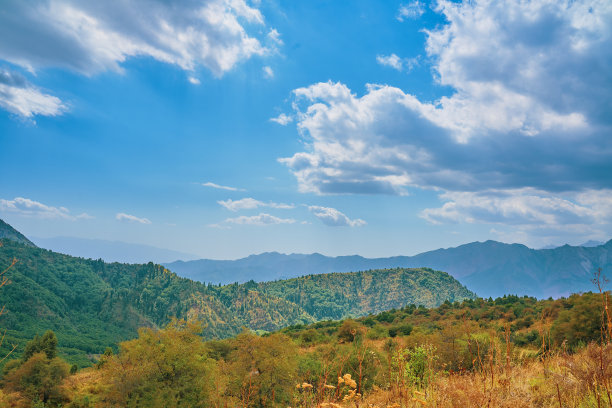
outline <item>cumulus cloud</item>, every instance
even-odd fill
[[[268,51],[259,40],[247,32],[250,26],[264,26],[264,19],[259,10],[248,5],[245,0],[190,0],[174,4],[161,0],[85,2],[74,0],[37,0],[24,2],[19,0],[8,0],[3,3],[4,13],[0,13],[0,37],[12,40],[0,42],[0,58],[31,70],[50,67],[66,68],[88,75],[110,70],[121,71],[121,65],[127,58],[144,56],[177,66],[190,72],[201,66],[207,68],[216,76],[221,76],[240,62],[256,55],[263,55]]]
[[[133,215],[128,214],[124,213],[117,213],[115,218],[119,221],[144,224],[151,224],[150,220],[146,218],[140,218]]]
[[[418,19],[424,14],[425,10],[425,4],[422,2],[417,0],[405,5],[401,6],[398,12],[397,18],[399,21],[403,21],[406,19]]]
[[[45,93],[28,82],[25,77],[16,72],[9,71],[5,69],[0,69],[0,107],[16,115],[29,119],[36,115],[49,116],[55,116],[60,115],[68,109],[59,98]]]
[[[365,225],[366,223],[363,219],[354,219],[352,220],[346,216],[346,215],[334,208],[318,206],[309,206],[308,208],[311,213],[325,224],[329,226],[336,227],[342,226],[357,227]]]
[[[453,93],[434,102],[420,100],[412,94],[391,86],[369,85],[361,97],[342,83],[318,83],[294,91],[298,131],[306,142],[306,150],[279,160],[289,167],[298,180],[300,191],[323,194],[354,193],[402,194],[411,188],[430,188],[451,191],[473,191],[530,187],[544,191],[569,191],[612,187],[612,178],[603,176],[612,173],[612,83],[607,80],[612,59],[611,36],[612,4],[594,1],[566,2],[523,1],[500,2],[486,1],[457,3],[442,1],[437,9],[449,22],[427,33],[427,50],[439,83],[454,89]]]
[[[0,211],[14,213],[22,216],[46,219],[64,219],[73,221],[79,219],[88,219],[95,218],[85,213],[77,215],[72,215],[68,209],[64,207],[58,207],[50,206],[27,198],[17,197],[12,200],[0,199]]]
[[[206,182],[201,184],[203,185],[201,186],[209,187],[217,189],[225,190],[230,191],[246,191],[243,189],[241,189],[233,187],[220,185],[212,182]]]
[[[247,225],[262,226],[278,224],[292,224],[296,222],[296,220],[291,218],[281,218],[265,213],[260,213],[259,215],[249,216],[241,216],[233,218],[228,218],[223,222],[227,226],[228,224],[241,225]],[[213,224],[212,227],[223,227],[223,224]]]
[[[246,198],[238,200],[233,200],[231,199],[218,201],[218,205],[219,204],[229,210],[235,212],[241,210],[255,209],[261,207],[266,207],[280,209],[292,209],[296,206],[287,204],[270,202],[266,203],[252,198]]]

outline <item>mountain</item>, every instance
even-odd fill
[[[63,237],[41,238],[33,237],[32,240],[40,247],[61,253],[79,257],[95,259],[102,259],[107,262],[136,263],[146,263],[150,261],[157,263],[170,262],[179,259],[185,260],[199,258],[195,255],[156,247],[147,245],[97,239],[90,239],[71,237]]]
[[[27,246],[35,247],[37,246],[17,230],[16,230],[10,225],[5,222],[0,218],[0,239],[6,239],[21,243]]]
[[[579,246],[586,247],[595,247],[600,246],[605,244],[605,243],[601,241],[590,240],[586,242],[579,245]]]
[[[439,271],[399,269],[306,277],[286,282],[256,283],[252,281],[243,284],[209,285],[179,277],[161,265],[108,263],[103,261],[74,257],[39,248],[9,239],[1,239],[0,266],[8,266],[14,258],[18,263],[5,274],[11,283],[0,288],[0,306],[6,307],[0,319],[0,328],[6,329],[6,338],[0,349],[0,355],[8,350],[10,344],[17,344],[19,354],[28,340],[50,329],[57,333],[61,355],[80,366],[90,363],[89,356],[100,353],[107,347],[136,336],[138,327],[163,327],[173,317],[198,320],[204,325],[203,336],[208,339],[234,336],[245,327],[254,330],[273,331],[291,325],[312,323],[323,318],[357,317],[391,308],[399,308],[411,303],[419,305],[436,306],[447,300],[461,300],[475,296],[447,274]]]
[[[316,253],[311,255],[295,254],[264,253],[233,261],[215,260],[178,261],[164,265],[181,276],[200,281],[226,284],[231,282],[262,281],[291,278],[312,274],[403,267],[408,268],[425,267],[446,271],[480,296],[495,297],[511,294],[529,295],[539,298],[557,297],[595,289],[590,281],[593,273],[601,267],[604,272],[612,270],[612,240],[603,245],[592,247],[573,246],[565,245],[559,248],[535,250],[520,244],[508,244],[492,241],[470,243],[453,248],[435,250],[412,256],[402,256],[369,259],[358,256],[327,257]]]

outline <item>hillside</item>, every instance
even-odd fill
[[[473,295],[445,273],[428,270],[394,271],[371,271],[346,274],[324,275],[287,282],[280,281],[261,286],[252,282],[222,286],[207,285],[179,277],[162,266],[151,263],[130,265],[73,257],[3,239],[0,251],[0,265],[9,265],[13,257],[20,261],[6,274],[12,283],[0,289],[0,305],[6,305],[8,313],[0,318],[0,327],[7,329],[7,340],[2,347],[6,348],[17,343],[20,351],[27,340],[50,329],[57,333],[61,353],[71,361],[87,364],[87,355],[100,353],[107,347],[135,336],[139,326],[161,327],[166,325],[172,317],[197,319],[204,324],[204,338],[223,338],[235,335],[244,327],[256,330],[274,331],[290,325],[312,323],[322,318],[360,316],[389,308],[398,308],[409,304],[438,305],[446,299],[462,299]],[[328,300],[319,304],[319,298]]]
[[[447,272],[477,294],[484,297],[495,297],[511,294],[527,295],[542,298],[565,296],[574,293],[593,290],[590,280],[597,268],[612,269],[612,240],[605,244],[593,247],[577,247],[566,245],[557,248],[535,250],[520,244],[508,244],[492,241],[470,243],[453,248],[435,250],[409,257],[403,256],[370,259],[357,256],[326,257],[320,254],[292,254],[266,253],[232,261],[216,260],[178,261],[165,265],[179,275],[203,282],[226,283],[237,282],[241,283],[252,279],[258,282],[291,278],[313,274],[402,267],[407,268],[426,267]]]
[[[339,319],[351,316],[356,317],[377,313],[411,304],[433,307],[437,306],[448,300],[452,302],[472,298],[476,296],[448,274],[426,268],[416,269],[395,268],[351,273],[340,273],[313,275],[287,280],[263,283],[259,284],[259,288],[265,293],[286,299],[298,305],[318,320]]]
[[[23,244],[29,246],[35,247],[37,246],[26,237],[10,225],[5,222],[0,218],[0,239],[6,239]]]

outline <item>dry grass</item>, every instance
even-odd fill
[[[612,407],[609,392],[612,379],[612,344],[602,346],[592,343],[577,354],[571,355],[562,354],[547,356],[543,359],[526,361],[519,365],[497,364],[477,372],[451,373],[438,373],[432,383],[425,389],[419,390],[413,387],[407,387],[403,389],[382,389],[376,386],[359,400],[344,401],[340,400],[328,402],[319,406],[342,408],[356,407],[383,408],[431,407],[442,408],[477,408],[486,407],[513,408],[546,407],[578,408],[587,407]],[[315,406],[302,405],[303,408]]]

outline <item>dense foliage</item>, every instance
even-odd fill
[[[207,285],[179,277],[163,267],[153,264],[129,265],[67,256],[3,239],[4,244],[0,249],[0,265],[9,265],[15,257],[19,262],[6,274],[11,282],[0,290],[0,305],[6,305],[8,313],[0,317],[0,326],[7,329],[6,341],[0,346],[0,353],[8,352],[12,344],[17,344],[16,356],[20,356],[27,340],[52,329],[57,335],[60,354],[71,363],[86,366],[108,347],[136,336],[139,327],[163,328],[173,318],[197,320],[204,326],[202,336],[207,339],[232,337],[244,327],[255,330],[274,331],[291,325],[312,323],[323,318],[339,318],[362,315],[412,303],[434,306],[447,299],[459,299],[474,296],[446,273],[429,270],[392,270],[326,275],[262,284],[252,282],[222,286]]]

